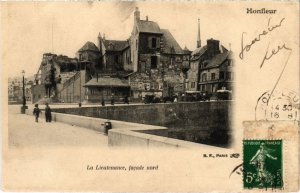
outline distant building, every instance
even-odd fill
[[[79,61],[78,66],[81,70],[86,69],[87,69],[93,74],[99,69],[101,68],[100,59],[100,52],[97,46],[93,43],[88,41],[88,42],[85,43],[82,48],[79,49],[77,55],[78,55],[78,59]]]
[[[188,89],[194,91],[198,90],[203,91],[214,94],[218,90],[232,90],[232,85],[234,78],[232,52],[227,50],[224,46],[220,45],[219,41],[212,39],[207,40],[207,45],[200,47],[193,51],[192,56],[190,62],[190,69],[188,72],[188,78],[189,80]]]
[[[126,71],[132,71],[132,67],[130,57],[130,47],[129,40],[108,40],[101,36],[99,32],[98,38],[101,57],[101,61],[100,62],[102,65],[101,72],[104,73],[114,73]]]
[[[44,53],[43,56],[42,61],[40,65],[37,73],[35,76],[34,84],[32,87],[32,99],[33,103],[35,103],[39,101],[44,99],[46,97],[47,99],[46,87],[52,84],[51,81],[51,76],[55,76],[53,78],[57,86],[57,91],[60,92],[64,88],[63,85],[76,75],[78,73],[80,66],[77,58],[71,58],[67,56],[62,55],[58,55],[50,53]],[[55,74],[51,75],[51,69],[54,68],[54,73]],[[52,92],[51,95],[55,95]],[[84,65],[83,68],[85,68]]]
[[[23,79],[24,78],[18,77],[14,78],[9,78],[8,81],[8,101],[10,102],[14,102],[21,103],[23,100]],[[25,81],[25,97],[26,101],[31,101],[32,99],[31,86],[32,88],[33,82],[32,77],[30,77],[24,79]]]

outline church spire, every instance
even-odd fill
[[[198,28],[197,41],[197,48],[201,47],[201,43],[200,30],[200,18],[198,18]]]

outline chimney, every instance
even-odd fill
[[[215,55],[220,54],[220,52],[219,45],[220,45],[218,40],[215,40],[211,38],[212,39],[207,40],[207,51],[209,58],[213,58]]]
[[[103,40],[104,42],[105,40],[105,33],[104,33],[102,38]]]
[[[140,12],[137,6],[135,9],[134,15],[135,19],[135,21],[139,21],[140,19]]]
[[[146,16],[146,21],[148,21],[148,16]]]

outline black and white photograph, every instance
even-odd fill
[[[293,1],[274,2],[222,1],[205,1],[63,1],[1,2],[0,42],[1,62],[2,103],[3,189],[7,191],[55,191],[148,192],[240,192],[252,190],[259,191],[262,187],[252,180],[264,169],[244,161],[253,154],[256,141],[275,140],[281,146],[276,149],[278,157],[280,179],[269,178],[266,189],[291,191],[297,189],[298,177],[293,177],[293,169],[299,171],[297,155],[299,112],[299,2]],[[271,171],[269,162],[264,162],[267,169],[276,177],[276,172]],[[290,165],[285,164],[287,159],[291,160]]]
[[[9,79],[8,91],[9,109],[12,113],[11,119],[15,119],[13,113],[30,115],[36,117],[36,122],[49,122],[53,128],[57,122],[63,123],[68,127],[76,126],[98,132],[88,131],[94,138],[98,135],[100,140],[106,141],[108,146],[143,146],[147,147],[156,146],[192,147],[198,144],[202,144],[224,148],[229,147],[232,139],[230,122],[232,115],[234,72],[233,52],[226,38],[215,35],[218,30],[213,33],[207,30],[206,24],[210,21],[201,22],[201,18],[193,17],[188,19],[193,25],[193,38],[184,39],[190,35],[171,25],[167,30],[168,24],[160,26],[160,19],[152,16],[147,9],[140,10],[138,6],[133,3],[120,2],[115,4],[117,8],[126,10],[128,18],[117,18],[132,24],[126,35],[122,29],[122,25],[114,25],[110,26],[114,32],[102,26],[93,33],[93,27],[89,31],[89,35],[95,35],[90,39],[81,39],[76,42],[85,42],[78,47],[70,47],[76,51],[69,55],[62,55],[67,52],[62,48],[57,48],[58,41],[62,38],[80,32],[81,28],[78,24],[78,31],[62,31],[61,25],[65,22],[47,20],[48,28],[45,32],[48,38],[44,47],[30,48],[39,50],[42,54],[35,56],[40,59],[27,70],[24,65],[20,73]],[[9,132],[9,142],[10,146],[21,145],[21,141],[27,142],[26,136],[17,136],[18,131],[12,128]],[[38,146],[44,143],[60,143],[66,133],[54,132],[62,138],[47,138],[48,133],[40,133],[47,141],[34,144]],[[26,121],[26,128],[33,130],[39,128],[46,130],[50,124],[37,124],[33,121]],[[110,21],[102,19],[103,25],[109,25]],[[181,37],[181,41],[175,38],[175,34]],[[90,140],[83,137],[79,140]],[[27,120],[29,116],[21,116]]]

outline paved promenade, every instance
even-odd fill
[[[100,147],[107,146],[108,142],[108,138],[101,133],[93,130],[88,129],[56,122],[46,123],[44,118],[40,118],[38,123],[35,122],[34,116],[25,115],[20,113],[20,105],[10,105],[8,111],[8,117],[9,147],[38,147],[61,146],[76,146],[80,147],[87,146],[95,147],[99,146]],[[40,116],[44,117],[44,113]],[[45,105],[41,105],[42,108]]]

